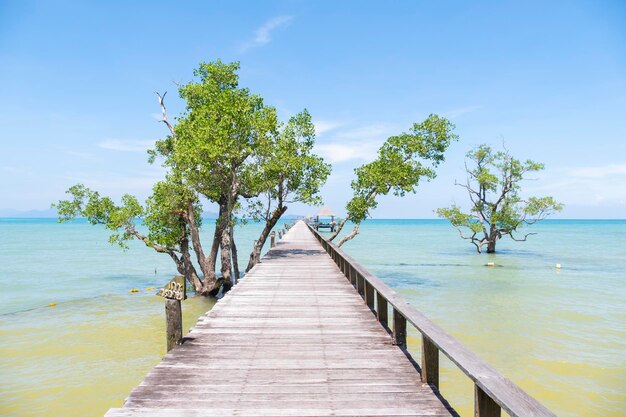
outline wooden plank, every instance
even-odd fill
[[[448,416],[456,414],[428,385],[422,384],[419,373],[381,325],[381,318],[371,314],[375,306],[385,302],[375,298],[374,287],[338,251],[330,258],[304,224],[299,222],[289,229],[263,259],[209,312],[198,320],[197,324],[185,337],[185,343],[172,349],[129,396],[123,408],[109,410],[108,417],[155,416],[185,416],[196,417],[229,415],[246,416]],[[351,283],[360,284],[358,292]]]

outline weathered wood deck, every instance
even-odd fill
[[[144,382],[132,391],[123,408],[109,410],[106,417],[155,416],[365,416],[449,416],[455,414],[421,378],[414,366],[399,347],[393,345],[390,336],[304,223],[298,222],[244,279],[203,317],[187,336],[184,344],[175,348],[149,373]]]

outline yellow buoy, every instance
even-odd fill
[[[561,269],[561,264],[556,264],[556,266],[554,266],[558,269]]]
[[[56,306],[56,302],[51,302],[49,305],[49,307],[55,307]]]
[[[495,263],[493,262],[489,262],[485,265],[491,267],[495,266]]]
[[[154,287],[148,287],[144,290],[149,291],[153,290],[156,288]]]
[[[129,291],[129,292],[134,293],[138,292],[140,290],[136,289],[132,289],[130,290]]]

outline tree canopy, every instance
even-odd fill
[[[389,137],[378,151],[378,157],[373,161],[355,169],[356,179],[352,181],[353,196],[346,205],[347,215],[340,223],[336,231],[328,240],[332,240],[337,237],[348,220],[354,223],[353,231],[342,238],[337,245],[341,246],[358,234],[359,226],[369,215],[370,211],[377,207],[377,196],[391,193],[396,196],[402,197],[408,192],[415,193],[420,181],[433,179],[436,175],[435,169],[444,159],[444,154],[452,140],[456,140],[458,136],[452,133],[454,126],[451,122],[444,118],[436,115],[431,115],[421,123],[415,123],[409,132]]]
[[[310,114],[305,110],[293,117],[284,125],[278,120],[275,108],[265,105],[262,98],[239,86],[238,63],[204,62],[194,72],[195,79],[179,87],[179,96],[187,102],[184,112],[171,123],[164,102],[165,94],[157,96],[169,134],[155,143],[155,147],[148,152],[150,164],[159,159],[167,170],[166,180],[156,184],[152,194],[142,206],[135,197],[125,194],[120,205],[79,184],[68,189],[71,199],[58,202],[60,222],[84,215],[92,224],[102,224],[112,231],[111,241],[124,247],[129,239],[137,238],[159,252],[168,253],[175,262],[180,273],[184,273],[200,294],[215,294],[222,286],[226,291],[237,281],[239,273],[234,235],[235,212],[243,207],[258,207],[258,201],[267,202],[268,214],[272,203],[276,208],[269,217],[265,215],[267,234],[287,209],[286,202],[297,201],[315,204],[319,202],[319,191],[329,174],[331,168],[312,152],[315,136]],[[200,237],[202,197],[219,206],[219,212],[209,253],[205,252]],[[257,259],[265,239],[263,234],[252,250],[251,259]],[[140,234],[135,223],[140,218],[149,231],[146,235]],[[192,252],[203,275],[200,281],[191,257]],[[221,261],[221,277],[215,272],[218,253]]]
[[[306,109],[289,119],[262,149],[256,157],[256,163],[259,168],[253,180],[251,187],[258,196],[248,202],[248,214],[254,219],[265,222],[265,226],[260,234],[259,239],[255,242],[246,271],[250,270],[258,260],[262,248],[271,230],[289,207],[286,205],[296,201],[312,205],[321,205],[320,191],[331,171],[330,165],[325,163],[323,159],[313,153],[313,149],[315,137],[315,128],[309,113]]]
[[[465,184],[455,184],[467,189],[471,204],[469,212],[465,212],[457,205],[438,209],[437,214],[441,217],[449,220],[453,226],[457,228],[462,238],[470,241],[480,254],[486,245],[488,253],[494,253],[497,241],[507,235],[517,241],[524,241],[534,233],[516,234],[522,226],[533,224],[562,209],[563,205],[557,202],[551,197],[533,197],[523,198],[521,183],[528,173],[544,170],[544,165],[530,160],[521,161],[513,157],[507,150],[495,151],[490,146],[483,144],[468,152],[467,157],[472,164],[469,168],[466,163],[467,180]]]

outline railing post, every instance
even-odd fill
[[[475,384],[475,417],[501,417],[501,410],[500,406],[479,387]]]
[[[380,323],[386,328],[388,328],[388,303],[386,299],[377,291],[377,317]]]
[[[374,310],[374,287],[367,281],[365,281],[365,299],[366,303],[371,310]]]
[[[274,246],[275,248],[275,233],[273,230],[270,235],[271,240],[270,244],[272,249]]]
[[[352,287],[356,287],[356,277],[357,273],[356,269],[352,266],[351,265],[350,272],[349,282],[354,286]]]
[[[398,346],[404,349],[406,348],[406,319],[395,307],[393,310],[393,317],[394,321],[393,330],[393,344]]]
[[[434,385],[434,386],[438,387],[439,383],[439,350],[435,344],[430,339],[423,335],[422,336],[422,382]]]
[[[356,285],[357,291],[363,298],[364,296],[364,283],[365,281],[363,277],[360,273],[357,273],[356,280]]]

